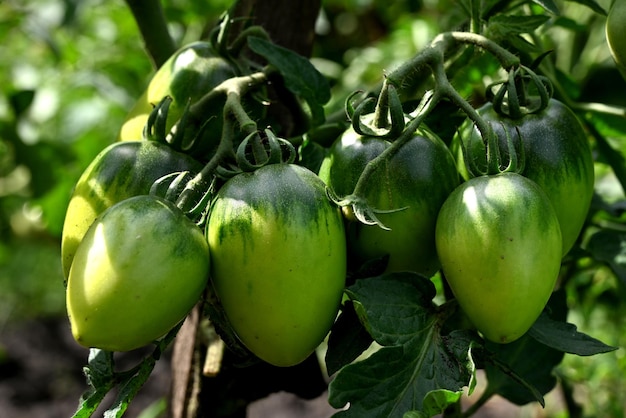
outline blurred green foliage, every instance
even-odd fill
[[[9,0],[0,3],[0,98],[0,290],[0,327],[7,321],[39,316],[65,314],[63,278],[60,266],[60,238],[65,211],[71,191],[78,177],[96,154],[115,139],[125,115],[143,91],[153,72],[151,61],[143,49],[142,41],[130,11],[122,0]],[[228,6],[229,1],[196,2],[185,0],[172,0],[163,3],[172,34],[179,44],[198,38]]]

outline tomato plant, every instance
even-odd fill
[[[199,299],[207,283],[210,263],[207,243],[200,229],[185,216],[177,207],[165,200],[151,196],[135,196],[111,206],[90,226],[77,249],[70,271],[67,287],[67,308],[74,337],[81,345],[113,351],[128,351],[144,346],[161,337],[182,320]]]
[[[251,173],[240,174],[228,181],[220,190],[212,206],[206,232],[212,256],[211,276],[216,293],[235,332],[242,341],[255,355],[274,365],[289,366],[302,362],[325,338],[337,314],[344,286],[346,270],[346,250],[342,219],[339,211],[327,198],[322,181],[312,172],[299,166],[286,164],[270,164]]]
[[[560,270],[561,248],[561,232],[557,216],[546,194],[535,183],[516,173],[503,173],[498,175],[475,177],[464,183],[451,194],[442,207],[437,220],[436,241],[443,272],[458,302],[470,320],[487,339],[499,343],[511,343],[527,332],[542,312],[553,290]]]
[[[245,415],[246,404],[275,390],[293,390],[311,398],[321,392],[258,383],[255,373],[295,373],[303,383],[322,377],[330,405],[340,417],[470,416],[496,394],[516,405],[544,404],[552,391],[569,391],[569,385],[558,386],[554,375],[566,373],[564,353],[585,356],[614,352],[618,343],[610,334],[609,345],[575,328],[590,288],[621,307],[618,289],[623,283],[623,199],[614,196],[626,190],[626,170],[618,138],[625,133],[624,108],[610,102],[585,81],[602,72],[620,76],[606,44],[601,43],[606,59],[593,70],[580,69],[571,57],[599,46],[583,47],[583,39],[596,39],[604,9],[593,0],[574,6],[594,10],[593,37],[569,6],[562,11],[552,2],[468,2],[466,9],[420,3],[425,16],[407,15],[405,23],[394,22],[390,49],[383,54],[385,38],[373,47],[338,51],[333,58],[323,56],[327,48],[339,48],[342,31],[328,31],[332,45],[313,44],[314,23],[320,32],[340,17],[325,18],[318,5],[284,1],[276,8],[259,1],[252,9],[237,1],[214,26],[203,25],[204,38],[175,51],[154,39],[169,34],[167,26],[135,12],[138,23],[150,19],[159,30],[140,29],[154,62],[163,62],[130,115],[140,114],[139,129],[95,158],[78,182],[68,206],[62,246],[63,265],[67,276],[67,306],[74,335],[80,344],[94,346],[87,371],[93,388],[76,415],[87,414],[115,385],[123,388],[110,411],[123,412],[170,341],[177,344],[173,365],[195,381],[174,383],[184,415]],[[154,351],[128,372],[117,372],[110,352],[136,348],[155,341]],[[610,49],[618,50],[610,31],[617,4],[606,22]],[[473,393],[477,376],[486,380],[486,390],[477,396]],[[193,371],[200,361],[213,364],[204,377]],[[175,327],[194,306],[183,334]],[[159,310],[165,292],[177,301]],[[301,18],[276,16],[288,8]],[[433,14],[447,19],[425,23]],[[580,31],[573,43],[567,30]],[[400,49],[398,39],[413,41]],[[331,60],[352,58],[351,65]]]

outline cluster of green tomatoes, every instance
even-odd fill
[[[244,346],[265,362],[280,366],[291,366],[305,360],[326,337],[340,309],[347,273],[370,260],[384,259],[384,272],[412,271],[429,278],[439,273],[445,278],[464,313],[485,338],[500,343],[512,342],[526,332],[539,316],[555,286],[563,256],[572,248],[583,226],[593,192],[593,164],[586,136],[572,111],[552,98],[538,111],[513,119],[488,104],[477,111],[492,129],[492,145],[486,149],[483,135],[469,119],[461,129],[456,149],[425,127],[409,133],[396,153],[387,153],[396,138],[350,127],[332,143],[318,173],[291,161],[260,165],[222,179],[204,208],[201,222],[190,217],[169,194],[157,192],[163,179],[195,179],[219,144],[222,126],[205,127],[201,146],[192,154],[146,138],[143,131],[154,104],[166,96],[173,98],[167,116],[167,131],[181,116],[186,103],[196,101],[221,82],[237,75],[236,69],[204,43],[194,43],[180,50],[157,72],[120,131],[120,140],[101,151],[78,180],[67,210],[63,234],[62,261],[67,283],[67,308],[74,337],[81,345],[113,351],[129,351],[151,343],[179,324],[208,291],[215,294],[231,328]],[[377,222],[361,222],[354,214],[356,206],[336,204],[345,196],[372,209]],[[525,162],[512,171],[501,168],[501,157],[494,163],[490,155],[513,157],[516,149]],[[364,171],[376,159],[376,168]]]

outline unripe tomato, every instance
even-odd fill
[[[170,202],[153,196],[137,196],[121,202],[107,209],[91,226],[80,243],[70,270],[67,289],[67,308],[74,338],[82,345],[112,351],[128,351],[146,345],[162,336],[184,318],[199,299],[207,283],[210,263],[207,243],[202,231]]]
[[[626,78],[626,33],[624,29],[624,26],[626,22],[626,0],[615,0],[610,9],[607,18],[605,28],[605,33],[609,48],[617,67],[624,77]]]
[[[374,172],[368,180],[362,196],[372,208],[383,210],[404,209],[398,212],[377,214],[378,218],[389,230],[385,230],[376,225],[366,225],[356,222],[347,222],[348,249],[358,263],[371,259],[389,255],[387,271],[413,270],[430,278],[440,267],[434,244],[435,224],[438,212],[445,199],[459,183],[459,178],[452,155],[444,143],[433,134],[420,133],[414,135],[382,168]],[[358,135],[351,127],[332,146],[319,171],[320,178],[340,196],[351,194],[367,163],[383,152],[391,143],[383,139]]]
[[[515,146],[519,149],[520,139],[524,146],[525,165],[521,174],[537,183],[546,193],[554,207],[561,227],[563,256],[570,250],[578,237],[584,224],[593,197],[594,185],[594,169],[592,156],[586,134],[576,116],[571,110],[558,100],[550,99],[548,107],[540,113],[527,115],[520,119],[512,119],[499,115],[489,103],[477,110],[483,119],[490,123],[499,138],[502,155],[507,155],[505,129],[511,137]],[[482,140],[477,128],[468,120],[461,129],[463,139],[467,144],[471,154],[479,166],[486,166],[485,154],[482,150]],[[459,170],[467,177],[462,156],[459,157]]]
[[[509,343],[521,337],[532,325],[541,313],[552,292],[559,273],[561,260],[561,233],[557,216],[545,192],[531,180],[513,172],[498,175],[475,177],[462,184],[450,195],[441,208],[436,225],[436,245],[442,266],[442,270],[460,306],[474,325],[486,339],[499,343]]]
[[[153,106],[157,104],[166,96],[171,96],[173,100],[169,108],[166,127],[168,131],[180,117],[189,100],[193,103],[212,89],[224,81],[236,75],[235,70],[228,61],[218,55],[209,43],[198,41],[184,46],[171,56],[156,72],[152,78],[146,90],[130,111],[120,131],[119,139],[123,141],[141,140],[143,130]],[[216,127],[210,130],[217,132],[218,138],[221,133],[221,106],[216,112]]]
[[[346,249],[343,222],[339,209],[331,203],[327,197],[324,184],[312,171],[293,164],[271,164],[250,173],[240,174],[227,181],[219,191],[211,209],[206,231],[212,260],[211,275],[216,293],[235,332],[247,348],[264,361],[277,366],[292,366],[305,360],[324,339],[335,320],[343,292],[346,272]]]
[[[194,174],[202,170],[202,165],[189,156],[175,152],[165,145],[150,141],[133,141],[112,144],[99,153],[81,175],[73,191],[65,216],[62,237],[62,262],[64,274],[68,277],[73,258],[79,244],[89,227],[102,212],[114,204],[132,196],[148,194],[153,183],[164,175],[180,171],[189,171]]]

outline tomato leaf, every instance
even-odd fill
[[[88,364],[83,370],[90,388],[82,397],[77,411],[74,413],[73,418],[86,418],[91,416],[96,410],[106,395],[115,385],[113,354],[112,352],[96,349],[90,349]]]
[[[327,103],[330,99],[330,88],[327,80],[311,63],[308,59],[286,48],[279,46],[261,38],[255,37],[249,37],[248,44],[252,51],[264,57],[272,65],[276,67],[285,81],[285,85],[291,92],[305,100],[309,107],[311,112],[314,126],[320,125],[324,120],[323,104]]]
[[[487,32],[488,36],[499,42],[507,42],[520,51],[525,51],[529,52],[536,51],[538,48],[520,35],[533,32],[539,27],[549,20],[549,16],[543,15],[519,16],[521,15],[497,15],[488,20]]]
[[[303,144],[300,148],[298,153],[300,158],[299,163],[303,166],[317,173],[327,153],[327,149],[316,143],[309,140],[305,140]]]
[[[341,408],[349,403],[351,408],[337,413],[337,417],[401,417],[410,410],[413,417],[435,412],[441,412],[451,402],[455,402],[463,387],[472,385],[475,367],[470,353],[475,340],[474,334],[468,331],[456,331],[448,335],[441,335],[439,331],[448,313],[434,305],[435,288],[431,281],[411,273],[394,273],[381,276],[359,280],[346,290],[366,328],[381,348],[366,359],[343,367],[331,383],[329,389],[329,401],[335,408]]]
[[[553,14],[557,15],[561,14],[556,3],[551,0],[533,0],[533,2],[539,5],[545,9],[546,10]]]
[[[328,374],[331,375],[335,373],[343,366],[353,361],[367,349],[371,344],[373,340],[362,324],[360,323],[352,302],[348,300],[342,307],[341,313],[332,328],[328,341],[328,348],[326,352],[325,360]]]
[[[543,405],[543,396],[555,387],[556,379],[552,371],[562,360],[565,352],[580,355],[592,355],[612,351],[616,349],[582,333],[578,332],[573,324],[566,323],[567,309],[564,291],[555,291],[552,296],[546,309],[527,334],[518,340],[505,345],[486,342],[485,347],[486,352],[485,369],[488,382],[487,391],[501,395],[513,403],[521,405],[538,400]]]
[[[530,33],[534,31],[549,20],[549,16],[543,15],[520,16],[518,15],[498,15],[493,17],[489,21],[489,31],[500,39],[504,39],[511,35],[517,35],[526,33]]]
[[[113,358],[112,352],[96,349],[91,349],[89,355],[88,366],[84,368],[84,372],[87,378],[88,383],[95,388],[106,386],[113,378],[114,373]]]
[[[157,354],[146,358],[138,367],[137,372],[127,377],[120,385],[118,394],[112,406],[104,414],[103,418],[118,418],[122,417],[128,406],[139,390],[147,380],[153,369],[160,354]],[[155,353],[159,352],[155,349]]]
[[[581,356],[589,356],[613,351],[618,348],[610,346],[586,334],[577,331],[577,327],[573,324],[560,321],[555,321],[543,313],[529,331],[530,336],[547,346],[555,349],[564,352]]]
[[[528,335],[526,335],[511,343],[503,345],[490,342],[486,342],[485,348],[490,354],[485,363],[485,368],[488,384],[486,391],[497,394],[518,405],[523,405],[535,401],[545,406],[543,395],[553,389],[556,384],[556,379],[552,374],[552,369],[561,362],[564,353],[551,349],[533,339]]]
[[[72,418],[88,418],[95,412],[109,391],[118,386],[118,394],[112,405],[104,413],[103,418],[118,418],[123,416],[131,401],[145,383],[150,375],[161,355],[173,340],[178,332],[183,321],[168,332],[168,334],[158,341],[151,355],[147,356],[136,366],[129,370],[120,372],[115,372],[113,352],[96,349],[91,349],[89,359],[88,366],[83,369],[90,387],[82,397],[78,408]]]
[[[620,148],[614,148],[610,142],[603,136],[602,136],[592,124],[587,123],[586,126],[592,134],[596,142],[597,149],[600,156],[599,161],[605,161],[612,169],[623,190],[626,190],[626,157],[623,153]]]
[[[592,0],[570,0],[572,1],[588,7],[598,14],[605,16],[607,15],[607,11],[599,4],[596,1]]]
[[[436,390],[428,393],[423,402],[423,409],[427,417],[431,417],[440,413],[450,405],[459,401],[463,393],[459,391],[453,391],[442,389],[440,390]]]

